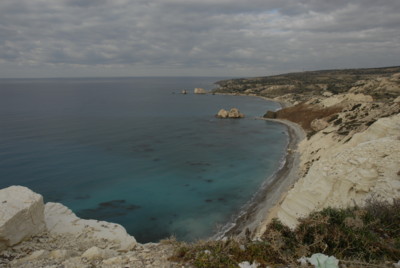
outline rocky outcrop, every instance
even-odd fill
[[[174,241],[155,244],[138,244],[132,236],[128,235],[123,227],[117,224],[101,221],[80,219],[69,209],[60,203],[48,203],[44,206],[42,196],[33,192],[25,187],[13,186],[0,190],[0,200],[1,232],[0,267],[140,267],[182,267],[168,260],[174,249]]]
[[[205,89],[201,88],[195,88],[194,91],[195,94],[206,94],[207,92]]]
[[[294,227],[299,217],[308,215],[311,211],[320,210],[329,206],[336,207],[347,207],[355,204],[363,205],[366,200],[370,198],[389,200],[400,197],[400,182],[398,173],[400,169],[400,114],[386,118],[381,118],[364,131],[356,134],[347,142],[338,142],[333,134],[328,135],[320,132],[315,135],[309,140],[304,140],[300,145],[300,149],[304,176],[299,180],[289,192],[278,207],[276,215],[284,224]]]
[[[361,94],[363,93],[357,94],[350,93],[348,94],[341,94],[333,96],[326,98],[321,98],[319,102],[319,105],[323,107],[331,107],[339,105],[343,107],[350,105],[361,103],[366,103],[374,101],[372,97],[373,96]]]
[[[228,111],[224,109],[222,109],[217,113],[216,117],[219,118],[233,118],[235,119],[240,118],[244,118],[244,114],[240,113],[240,112],[237,108],[233,108]]]
[[[1,190],[0,191],[0,250],[18,243],[25,239],[26,239],[41,232],[45,229],[45,225],[43,213],[44,213],[44,205],[42,196],[33,192],[28,188],[20,186],[12,186]]]
[[[315,120],[311,121],[311,129],[314,131],[319,131],[324,129],[329,126],[329,124],[326,120],[322,119],[313,119]]]
[[[78,218],[70,209],[59,203],[52,203],[50,202],[45,204],[45,220],[48,231],[55,234],[72,234],[85,237],[89,240],[98,239],[104,239],[110,241],[110,244],[113,244],[113,248],[119,250],[129,250],[134,248],[137,244],[134,237],[130,236],[122,226],[118,224],[94,220],[86,220]]]
[[[372,95],[400,95],[400,73],[396,73],[388,77],[377,77],[373,79],[369,79],[361,80],[357,81],[349,91],[351,93],[362,93]]]

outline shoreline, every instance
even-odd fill
[[[249,94],[235,93],[224,93],[214,92],[211,94],[218,95],[222,95],[237,96],[241,96],[254,97],[263,99],[269,101],[275,102],[280,104],[281,108],[282,109],[290,106],[293,105],[287,102],[279,101],[275,99],[266,97],[265,96],[261,96],[253,94]]]
[[[221,230],[210,238],[218,240],[226,237],[230,237],[234,236],[241,237],[249,236],[253,238],[261,237],[266,225],[271,219],[269,216],[274,208],[283,198],[298,179],[298,172],[300,168],[300,154],[297,150],[298,145],[306,136],[305,131],[297,124],[287,120],[275,119],[268,119],[260,117],[254,119],[263,120],[280,123],[286,126],[288,135],[288,144],[286,148],[286,154],[284,157],[284,165],[264,181],[259,190],[255,194],[248,204],[245,204],[243,210],[236,215],[234,220],[226,224]],[[248,96],[257,97],[270,101],[278,102],[281,106],[281,109],[290,106],[286,103],[261,96],[242,94],[235,94],[215,93],[222,95]]]

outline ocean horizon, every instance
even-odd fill
[[[45,202],[59,202],[71,208],[79,217],[119,223],[141,243],[158,241],[171,236],[188,241],[210,237],[235,218],[258,191],[263,183],[277,171],[284,159],[288,138],[286,127],[278,123],[253,119],[262,115],[268,110],[275,110],[281,107],[278,103],[250,96],[204,95],[193,94],[193,89],[199,87],[210,90],[216,87],[215,82],[225,78],[207,77],[124,77],[120,78],[54,78],[0,79],[0,188],[16,185],[26,186],[43,195]],[[221,108],[228,109],[237,107],[247,117],[243,119],[218,119],[214,116]],[[183,90],[187,90],[189,94],[179,94]]]

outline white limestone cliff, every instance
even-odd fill
[[[347,143],[338,143],[333,136],[319,132],[309,140],[304,140],[299,147],[301,154],[302,166],[305,170],[306,163],[313,159],[308,171],[302,170],[306,173],[287,194],[276,210],[275,215],[285,224],[291,227],[295,227],[298,218],[306,215],[315,210],[320,210],[329,206],[334,207],[345,207],[355,205],[361,205],[369,198],[375,198],[389,200],[400,197],[400,114],[386,118],[381,118],[364,131],[356,134]]]
[[[67,233],[85,237],[89,240],[98,239],[106,239],[114,244],[113,248],[119,250],[129,250],[134,248],[137,244],[134,237],[130,236],[122,226],[118,224],[101,221],[80,219],[67,207],[59,203],[52,203],[50,202],[45,204],[45,220],[48,231],[57,234],[65,234]]]

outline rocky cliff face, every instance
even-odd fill
[[[316,133],[310,140],[305,140],[300,144],[299,149],[302,153],[301,157],[302,163],[302,176],[289,192],[278,207],[276,215],[281,221],[291,227],[296,226],[297,218],[305,216],[315,210],[320,210],[327,207],[346,207],[356,205],[363,205],[366,200],[370,198],[389,200],[400,197],[400,114],[379,119],[366,130],[356,134],[347,142],[339,142],[333,134]]]

